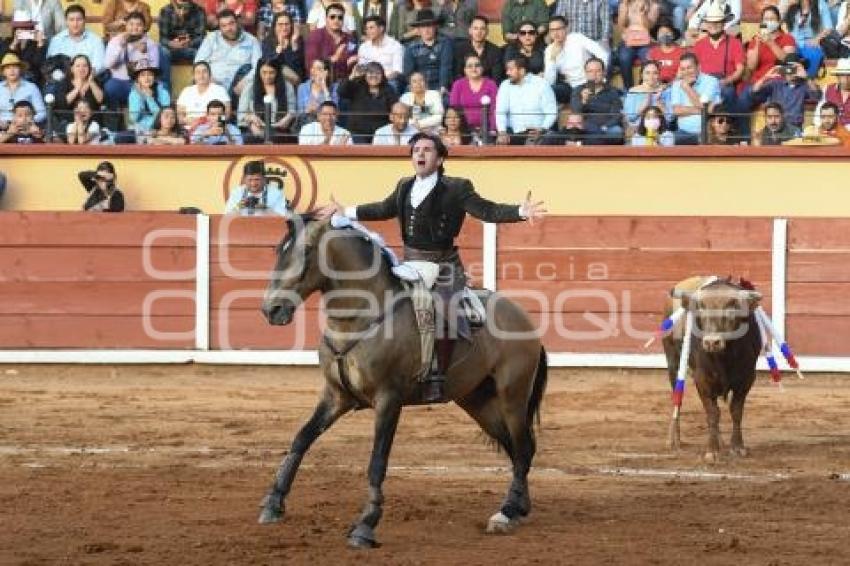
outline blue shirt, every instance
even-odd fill
[[[297,91],[297,114],[304,114],[311,100],[312,94],[312,80],[309,79],[299,85]],[[317,108],[323,102],[329,100],[335,103],[339,103],[337,92],[337,83],[332,83],[329,91],[330,97],[315,98]]]
[[[754,99],[761,102],[778,102],[784,110],[786,121],[797,128],[802,127],[804,120],[804,105],[806,101],[820,101],[821,92],[818,87],[811,88],[807,81],[796,81],[790,84],[785,79],[776,79],[764,83],[759,91],[753,91]]]
[[[136,126],[139,131],[147,132],[151,130],[156,116],[162,107],[170,104],[170,95],[160,82],[156,82],[156,97],[144,95],[134,86],[130,92],[128,100],[128,108],[130,121],[130,125]]]
[[[806,40],[812,39],[819,34],[821,30],[830,29],[834,29],[831,13],[828,4],[825,0],[819,0],[818,4],[820,20],[820,27],[816,30],[812,27],[810,14],[805,20],[805,23],[801,24],[799,11],[792,19],[792,26],[789,32],[794,38],[797,43],[798,47],[802,47]]]
[[[242,202],[245,197],[250,195],[247,189],[243,184],[232,190],[225,206],[225,214],[256,215],[269,215],[288,216],[290,212],[286,198],[283,192],[276,185],[266,184],[262,193],[256,195],[258,199],[258,206],[254,208],[243,207]]]
[[[195,144],[214,145],[243,145],[243,140],[241,132],[234,124],[226,123],[225,128],[226,134],[215,136],[205,134],[212,126],[208,124],[201,124],[195,129],[191,136],[191,143]]]
[[[27,100],[32,104],[35,111],[34,122],[43,122],[46,118],[46,108],[41,93],[35,84],[21,78],[17,88],[13,94],[7,85],[6,81],[0,82],[0,121],[7,122],[11,122],[13,115],[13,110],[15,103],[23,100]]]
[[[555,122],[557,115],[557,105],[553,90],[546,80],[534,74],[527,74],[521,83],[515,85],[508,79],[504,80],[499,88],[496,99],[496,123],[498,132],[505,132],[510,131],[517,134],[524,132],[530,129],[549,129]]]
[[[67,29],[64,29],[50,40],[47,53],[48,58],[58,54],[62,54],[72,58],[77,55],[81,54],[85,55],[89,58],[95,74],[104,68],[104,59],[105,49],[103,40],[97,34],[85,29],[79,39],[71,38]]]
[[[210,66],[213,79],[226,89],[230,90],[237,71],[244,65],[248,65],[253,69],[262,55],[262,49],[257,39],[249,33],[243,31],[237,43],[232,45],[223,38],[220,31],[213,31],[206,35],[195,57],[195,62],[206,61]]]
[[[719,80],[711,75],[704,74],[700,74],[696,82],[693,87],[701,101],[706,101],[710,104],[719,104],[721,100]],[[702,123],[700,114],[692,114],[694,115],[678,116],[678,129],[687,133],[694,134],[699,134],[701,131]],[[670,88],[670,105],[671,109],[676,106],[693,106],[690,99],[681,86],[681,80],[676,80]]]
[[[624,98],[623,112],[628,122],[634,127],[638,124],[640,116],[640,111],[644,106],[648,99],[649,103],[648,106],[662,106],[667,107],[670,99],[670,89],[666,88],[659,93],[653,93],[629,91]]]

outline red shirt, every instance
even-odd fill
[[[226,8],[233,10],[237,17],[241,18],[244,15],[251,15],[256,16],[257,8],[257,0],[198,0],[198,3],[204,8],[206,15],[214,15]],[[250,33],[255,33],[256,23],[246,27],[243,22],[243,28]]]
[[[651,48],[648,54],[649,60],[658,61],[660,68],[660,80],[665,83],[671,83],[676,80],[678,71],[680,56],[686,52],[682,47],[675,46],[673,50],[668,53],[663,52],[661,47],[656,45]]]
[[[764,41],[758,41],[758,66],[752,73],[750,81],[754,83],[760,79],[772,69],[777,63],[777,59],[773,51],[766,45]],[[779,32],[774,42],[781,48],[790,47],[796,47],[795,39],[790,34],[783,32]],[[747,43],[747,51],[753,49],[757,43],[755,37]]]
[[[697,56],[701,72],[712,75],[718,78],[725,78],[734,72],[738,64],[744,65],[744,53],[741,41],[735,38],[725,34],[716,47],[712,43],[709,37],[704,37],[696,42],[690,51]]]
[[[832,84],[827,86],[824,97],[827,102],[831,102],[837,105],[840,113],[838,117],[839,122],[843,125],[850,124],[850,96],[847,97],[847,100],[842,100],[842,95],[838,89],[838,84]]]

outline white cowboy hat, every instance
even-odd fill
[[[794,139],[783,142],[783,146],[823,146],[838,145],[842,142],[840,139],[822,134],[815,126],[807,126],[804,130],[802,136]]]
[[[705,14],[702,19],[703,22],[715,22],[724,23],[731,20],[733,16],[730,8],[725,1],[720,0],[716,0],[711,2]]]
[[[832,75],[850,75],[850,58],[843,58],[837,60],[837,64],[832,70]]]

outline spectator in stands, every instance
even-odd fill
[[[240,130],[234,125],[227,121],[225,104],[218,100],[213,100],[208,103],[206,115],[191,132],[190,137],[191,143],[207,145],[243,145],[243,139]]]
[[[225,115],[229,116],[231,112],[231,104],[229,95],[221,85],[212,82],[212,78],[210,66],[206,61],[199,61],[193,64],[193,84],[186,87],[181,91],[176,103],[179,123],[185,125],[202,118],[206,114],[208,105],[213,100],[220,100],[226,108]]]
[[[680,34],[679,30],[670,23],[669,20],[660,20],[653,30],[652,34],[658,44],[653,46],[649,50],[648,56],[649,60],[654,61],[658,64],[661,82],[668,85],[676,79],[678,70],[680,56],[686,52],[679,44]]]
[[[289,21],[294,27],[297,30],[306,19],[306,14],[303,0],[261,0],[258,6],[257,17],[257,38],[263,44],[273,32],[275,17],[280,14],[285,14],[289,15]]]
[[[413,25],[419,17],[419,12],[423,10],[429,10],[434,16],[434,20],[440,20],[443,16],[440,5],[436,5],[432,0],[399,0],[397,7],[389,21],[389,34],[405,45],[419,37],[419,29]]]
[[[711,107],[721,103],[719,79],[701,72],[698,60],[693,53],[686,53],[680,57],[678,78],[670,88],[670,110],[677,118],[678,129],[676,133],[676,145],[693,145],[698,144],[702,126],[701,114],[703,101]]]
[[[775,102],[770,102],[764,105],[764,110],[765,126],[757,135],[753,137],[753,145],[757,146],[774,145],[780,145],[784,142],[799,136],[801,132],[786,122],[784,115],[784,111],[781,105]]]
[[[724,22],[728,20],[729,15],[725,14],[719,3],[714,3],[707,12],[703,20],[707,35],[698,40],[691,50],[698,59],[701,72],[711,75],[719,80],[722,101],[730,108],[737,108],[737,86],[744,74],[744,56],[743,47],[740,40],[724,31]]]
[[[670,146],[675,145],[675,136],[670,130],[662,108],[655,106],[649,106],[644,108],[640,115],[638,124],[630,142],[631,146]]]
[[[837,82],[833,84],[828,85],[824,92],[823,101],[834,103],[839,110],[839,122],[843,125],[850,125],[850,59],[847,58],[839,60],[832,72],[836,77]]]
[[[346,123],[349,130],[353,135],[353,141],[358,144],[367,144],[371,142],[370,136],[384,123],[385,117],[390,111],[393,105],[399,98],[397,93],[387,81],[381,63],[373,62],[363,66],[359,65],[355,66],[349,78],[341,82],[338,91],[339,97],[348,102],[347,107],[350,113]]]
[[[71,59],[80,54],[87,56],[96,74],[104,68],[104,55],[105,51],[103,39],[98,35],[90,30],[86,29],[86,12],[80,4],[71,4],[65,11],[65,28],[50,40],[47,53],[48,58],[60,55],[64,55]]]
[[[468,38],[455,42],[453,53],[454,63],[453,77],[457,79],[464,76],[467,55],[473,54],[477,56],[482,66],[482,75],[491,78],[497,86],[504,78],[504,69],[503,56],[501,48],[488,41],[489,21],[485,16],[478,15],[473,17],[468,30]]]
[[[212,30],[221,29],[221,13],[226,10],[232,11],[242,30],[253,35],[256,31],[256,24],[257,4],[257,0],[203,0],[202,4],[207,20],[207,27]]]
[[[206,33],[206,18],[202,8],[190,0],[171,0],[161,10],[159,14],[159,38],[161,50],[161,54],[171,62],[193,62]]]
[[[274,60],[260,59],[252,83],[245,88],[240,96],[238,111],[239,122],[248,132],[246,143],[260,143],[264,141],[266,124],[265,119],[265,100],[270,97],[271,103],[271,129],[272,141],[285,141],[289,134],[296,115],[296,96],[294,88],[285,80],[281,69]]]
[[[833,22],[835,25],[835,32],[832,36],[828,37],[828,41],[832,44],[832,52],[828,55],[835,58],[845,58],[850,57],[850,4],[846,1],[836,2],[839,7],[833,18]]]
[[[442,125],[439,131],[440,138],[446,146],[470,145],[472,139],[472,134],[464,112],[463,108],[459,107],[449,106],[445,112]]]
[[[108,161],[100,162],[94,172],[89,170],[78,173],[78,179],[88,194],[87,198],[83,206],[83,210],[94,212],[124,212],[125,204],[123,192],[116,186],[117,180],[117,175],[114,165]]]
[[[397,92],[401,92],[403,83],[404,49],[398,41],[386,35],[386,22],[380,15],[371,15],[364,19],[363,27],[366,38],[358,50],[358,65],[364,65],[373,61],[380,64],[388,81]]]
[[[304,45],[299,32],[299,26],[295,24],[290,12],[282,12],[275,15],[272,21],[271,31],[267,36],[262,46],[263,59],[272,59],[281,68],[285,80],[296,89],[305,78],[304,55]]]
[[[173,106],[166,106],[161,109],[154,120],[148,140],[148,143],[152,145],[185,145],[187,142],[187,135],[185,130],[179,125],[177,109]]]
[[[232,10],[226,9],[218,13],[217,18],[219,29],[208,33],[201,45],[194,62],[205,61],[209,64],[213,80],[222,86],[234,97],[238,97],[245,85],[250,79],[251,74],[262,54],[260,45],[256,38],[241,28],[236,15]]]
[[[372,141],[372,145],[391,146],[406,146],[410,140],[419,130],[410,125],[409,121],[410,117],[410,108],[402,102],[396,102],[392,107],[389,117],[390,123],[377,129],[374,133]]]
[[[141,16],[143,24],[142,28],[144,32],[148,32],[152,24],[152,17],[150,7],[147,3],[142,0],[106,0],[103,10],[102,18],[102,22],[105,34],[105,38],[107,42],[124,33],[130,31],[128,27],[130,14],[137,14]]]
[[[249,216],[258,216],[262,215],[275,216],[287,216],[292,213],[281,187],[274,183],[268,183],[265,174],[265,166],[264,161],[248,161],[243,168],[242,184],[231,191],[225,207],[225,214],[237,214]]]
[[[325,59],[319,59],[314,61],[310,69],[310,78],[299,86],[297,96],[297,110],[302,124],[315,120],[319,108],[322,103],[329,101],[338,103],[337,85],[331,79],[331,63]]]
[[[610,45],[612,33],[612,20],[608,0],[556,0],[552,5],[552,16],[563,18],[565,26],[569,24],[572,32],[582,34],[600,46],[606,53],[610,51]],[[552,32],[552,18],[549,22],[550,35]],[[608,59],[595,53],[594,55],[602,59]]]
[[[56,90],[54,108],[61,124],[65,124],[72,120],[71,112],[80,100],[85,100],[93,111],[99,110],[104,103],[105,95],[101,86],[96,80],[92,66],[87,56],[83,54],[77,54],[71,61],[66,75],[58,84]]]
[[[725,106],[721,105],[716,106],[710,115],[708,126],[708,145],[738,145],[741,139],[735,135],[733,120]]]
[[[621,41],[617,51],[617,57],[625,91],[633,86],[632,66],[636,60],[642,62],[647,60],[651,42],[650,30],[654,29],[659,17],[660,5],[657,0],[622,0],[619,5],[618,26],[620,31]]]
[[[521,23],[517,31],[518,39],[505,47],[504,54],[505,61],[513,59],[520,55],[526,58],[528,62],[528,73],[543,76],[545,68],[544,51],[543,43],[540,39],[537,28],[533,22],[529,20]]]
[[[588,143],[603,145],[615,145],[622,144],[624,139],[624,131],[622,125],[622,104],[621,93],[605,81],[605,66],[602,60],[593,57],[585,63],[586,82],[582,85],[573,90],[571,105],[572,110],[584,116],[584,126],[588,133]]]
[[[655,60],[645,62],[641,70],[642,81],[640,85],[631,88],[625,96],[623,112],[627,123],[632,129],[636,127],[644,110],[649,107],[659,107],[666,112],[668,108],[670,90],[660,81],[660,66]]]
[[[820,125],[819,130],[822,134],[840,139],[842,147],[850,147],[850,132],[845,125],[842,125],[839,120],[839,108],[834,102],[826,102],[820,108],[819,115]]]
[[[694,42],[700,30],[704,31],[704,26],[702,26],[709,11],[714,7],[721,6],[726,16],[723,27],[724,31],[734,36],[739,35],[739,26],[742,14],[742,0],[726,0],[722,3],[715,0],[691,0],[691,7],[688,11],[686,16],[688,20],[687,30],[687,34],[690,44]]]
[[[537,32],[542,35],[546,32],[548,20],[550,15],[549,8],[544,0],[506,0],[503,5],[501,15],[501,23],[503,38],[506,43],[514,42],[518,40],[518,31],[522,22],[531,21]]]
[[[407,44],[405,48],[403,65],[404,75],[410,77],[412,73],[419,72],[424,76],[429,90],[438,91],[441,95],[447,95],[452,82],[453,48],[451,40],[437,35],[437,21],[433,11],[425,9],[417,12],[417,17],[411,25],[419,30],[419,37]]]
[[[783,65],[775,67],[752,85],[752,98],[758,102],[776,102],[784,109],[785,121],[793,127],[802,128],[804,119],[805,102],[815,102],[820,100],[821,92],[815,81],[809,78],[805,68],[796,54],[788,54]]]
[[[361,17],[355,11],[352,2],[348,0],[317,0],[313,4],[308,13],[307,22],[310,32],[326,27],[328,18],[328,10],[333,4],[337,4],[343,11],[343,17],[340,21],[339,29],[345,33],[353,36],[357,33],[359,26],[358,21]]]
[[[34,29],[33,23],[28,21],[24,22],[12,21],[13,36],[8,51],[17,55],[25,66],[23,78],[37,85],[43,84],[43,78],[41,74],[41,69],[44,63],[47,49],[44,33]]]
[[[519,56],[506,62],[506,71],[508,78],[500,85],[496,100],[496,123],[498,134],[497,143],[505,145],[537,144],[554,123],[557,117],[557,105],[553,90],[546,81],[537,75],[528,73],[527,67],[528,63],[526,57]]]
[[[170,93],[161,82],[157,81],[158,69],[154,67],[144,67],[138,66],[133,73],[134,83],[128,98],[129,127],[135,130],[137,134],[147,134],[152,128],[154,120],[162,108],[171,104]]]
[[[33,0],[14,0],[14,13],[26,13],[29,20],[33,22],[36,30],[42,32],[46,41],[50,41],[54,37],[65,27],[65,20],[62,7],[59,0],[41,0],[37,2]]]
[[[130,74],[131,70],[138,66],[145,67],[159,67],[159,51],[158,46],[145,32],[145,21],[141,13],[136,10],[128,14],[126,20],[126,31],[114,35],[107,45],[105,57],[105,67],[111,71],[111,76],[104,86],[107,104],[111,110],[118,111],[120,107],[127,103],[132,84]]]
[[[792,36],[781,29],[782,21],[779,9],[774,6],[766,6],[761,13],[761,23],[759,31],[747,44],[746,53],[746,66],[750,73],[750,82],[753,83],[759,80],[777,65],[783,63],[787,55],[796,52],[796,43]]]
[[[482,127],[482,112],[484,96],[489,98],[489,106],[488,129],[495,128],[495,110],[498,91],[498,86],[491,78],[483,76],[481,60],[478,55],[470,54],[466,57],[464,68],[464,77],[455,81],[452,87],[449,99],[449,106],[457,107],[462,109],[470,127],[477,130]]]
[[[444,110],[442,97],[438,91],[428,89],[424,76],[421,72],[415,72],[409,78],[410,90],[402,95],[401,101],[412,109],[412,116],[411,123],[419,132],[436,133],[442,121]]]
[[[338,109],[336,104],[331,101],[325,101],[320,106],[318,111],[317,120],[303,126],[300,131],[298,141],[299,145],[352,145],[351,133],[347,130],[337,125]]]
[[[563,16],[555,16],[549,21],[548,28],[552,41],[544,52],[544,77],[554,90],[557,101],[562,104],[567,104],[571,101],[572,90],[585,82],[584,65],[590,57],[595,57],[603,61],[607,60],[608,53],[601,45],[579,32],[570,31],[568,22]]]
[[[373,16],[379,16],[387,23],[391,22],[397,9],[396,3],[392,0],[358,0],[356,3],[356,10],[360,15],[365,23],[366,18]]]
[[[442,10],[441,23],[439,29],[440,34],[453,40],[453,41],[464,40],[468,38],[468,29],[471,22],[478,12],[478,0],[439,0]]]
[[[46,118],[46,110],[42,96],[37,86],[33,83],[22,78],[22,74],[25,69],[25,65],[16,54],[11,52],[5,54],[0,61],[0,72],[4,80],[0,85],[0,129],[4,129],[4,125],[12,121],[15,105],[21,101],[27,101],[34,110],[34,118],[36,123],[42,123]]]
[[[26,144],[41,143],[44,141],[44,133],[34,120],[35,110],[30,101],[26,100],[20,100],[14,103],[11,121],[6,129],[0,132],[0,143]]]
[[[68,122],[65,130],[67,144],[99,144],[101,135],[100,126],[94,118],[94,110],[87,99],[81,97],[76,103],[73,108],[73,119]]]
[[[798,52],[808,63],[807,73],[809,77],[815,78],[824,58],[821,42],[830,35],[834,27],[828,5],[825,0],[800,0],[790,4],[785,14],[785,20],[786,28],[795,39]]]
[[[328,25],[313,30],[309,34],[306,41],[306,65],[311,68],[315,60],[328,59],[332,65],[333,77],[338,78],[347,76],[351,68],[357,62],[357,42],[351,34],[343,30],[343,19],[345,15],[345,8],[340,4],[335,2],[327,6],[326,20]]]

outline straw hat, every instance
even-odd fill
[[[816,126],[807,126],[803,132],[802,137],[783,142],[783,146],[826,146],[839,145],[841,144],[841,140],[835,137],[823,135]]]
[[[850,75],[850,58],[843,58],[837,60],[837,64],[832,70],[832,75]]]
[[[0,61],[0,72],[7,66],[13,66],[17,65],[22,71],[26,69],[27,65],[25,62],[21,61],[17,54],[11,52],[7,52]]]
[[[724,23],[730,21],[733,17],[731,12],[731,8],[727,5],[725,1],[715,0],[710,3],[707,11],[701,20],[704,22],[715,22]]]

